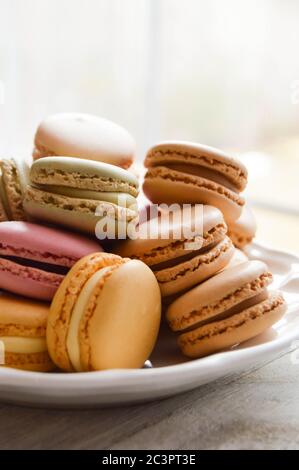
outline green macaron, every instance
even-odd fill
[[[121,168],[106,163],[69,157],[46,157],[33,162],[30,172],[31,185],[27,187],[24,200],[24,207],[31,217],[47,222],[65,226],[77,230],[92,234],[96,232],[100,238],[105,238],[105,233],[101,233],[98,223],[109,214],[110,219],[117,221],[122,220],[124,225],[137,216],[137,210],[138,180],[133,174]],[[115,224],[115,234],[117,237],[117,224]],[[113,238],[111,232],[108,237]],[[103,232],[106,230],[103,224]]]

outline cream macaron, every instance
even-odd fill
[[[70,271],[60,286],[54,298],[50,309],[47,333],[47,341],[49,352],[54,363],[62,370],[79,372],[118,368],[140,368],[149,357],[156,342],[160,324],[161,310],[161,298],[158,284],[152,272],[144,263],[135,260],[123,259],[113,254],[101,253],[96,253],[81,259]]]
[[[184,355],[193,358],[205,356],[235,345],[260,334],[279,320],[286,311],[286,304],[281,294],[276,292],[269,292],[267,288],[272,281],[272,275],[265,264],[260,261],[248,261],[223,271],[190,291],[173,302],[167,309],[166,317],[171,329],[179,334],[178,343]]]
[[[148,151],[145,161],[145,165],[148,169],[144,180],[143,189],[146,196],[154,203],[190,203],[194,204],[198,203],[207,204],[219,208],[223,213],[226,221],[230,222],[239,218],[245,202],[243,197],[239,193],[245,189],[247,182],[247,171],[244,165],[236,159],[214,148],[191,142],[170,141],[161,143],[153,147]]]
[[[55,367],[48,354],[46,340],[46,328],[49,309],[49,305],[44,303],[6,294],[0,294],[0,351],[1,361],[3,366],[33,371],[47,372],[51,370]]]
[[[110,164],[126,168],[130,167],[134,159],[135,151],[136,146],[134,140],[127,130],[111,121],[93,115],[81,113],[59,113],[47,117],[39,126],[35,135],[33,158],[36,159],[48,156],[67,156],[93,160]]]

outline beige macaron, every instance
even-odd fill
[[[218,209],[210,206],[201,206],[197,205],[176,210],[172,212],[163,211],[160,216],[147,221],[140,225],[137,240],[128,240],[119,244],[115,249],[118,254],[143,261],[152,269],[159,283],[162,297],[169,300],[208,278],[225,267],[233,255],[234,249],[232,242],[226,235],[227,228],[222,215]]]
[[[59,287],[51,305],[47,330],[47,340],[49,352],[55,364],[63,370],[80,372],[118,368],[140,368],[148,358],[152,351],[156,342],[160,324],[161,308],[161,298],[158,284],[151,270],[142,262],[135,260],[123,259],[112,254],[102,253],[96,253],[82,258],[69,272]]]
[[[47,117],[39,126],[36,132],[35,137],[33,156],[36,159],[48,156],[67,156],[99,161],[126,168],[130,167],[134,159],[136,147],[134,140],[127,130],[111,121],[94,115],[79,113],[59,113]]]
[[[235,221],[228,224],[228,235],[231,239],[237,248],[242,249],[247,245],[252,242],[254,238],[256,233],[257,227],[256,221],[253,213],[251,209],[248,205],[245,205],[242,210],[241,216]]]
[[[166,314],[167,320],[172,330],[180,333],[178,343],[184,355],[194,358],[205,356],[235,345],[258,335],[278,321],[286,311],[286,304],[281,294],[276,292],[270,293],[266,288],[272,281],[272,276],[265,264],[260,261],[248,261],[223,271],[190,291],[173,302],[168,308]]]
[[[148,151],[145,161],[145,165],[148,169],[144,180],[143,189],[146,196],[154,203],[201,203],[218,207],[223,213],[226,221],[230,222],[239,218],[244,204],[244,199],[239,193],[245,189],[247,181],[247,171],[244,165],[239,161],[214,148],[190,142],[183,142],[169,141],[154,146]]]
[[[0,296],[0,359],[3,366],[25,370],[33,371],[46,372],[56,368],[48,355],[46,340],[46,329],[49,309],[49,305],[42,302],[2,293]]]

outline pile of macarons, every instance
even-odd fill
[[[35,134],[33,159],[1,158],[0,167],[0,341],[5,353],[5,366],[34,371],[51,371],[82,372],[118,368],[140,368],[150,356],[157,342],[161,320],[169,323],[169,334],[177,335],[178,346],[186,357],[197,358],[230,348],[261,333],[280,319],[286,311],[286,303],[280,293],[267,290],[273,276],[262,261],[248,259],[245,248],[255,236],[256,228],[254,217],[242,194],[247,184],[247,171],[240,161],[210,147],[188,142],[165,142],[150,148],[145,159],[146,171],[142,186],[134,166],[135,142],[125,129],[107,120],[86,114],[66,113],[50,116],[41,123]],[[132,222],[138,225],[137,237],[129,237],[129,227]],[[192,236],[182,235],[184,226],[192,229]],[[117,238],[112,243],[108,242],[112,231]],[[173,204],[177,206],[175,213],[166,208]],[[150,208],[159,205],[154,217]],[[152,237],[144,237],[150,228]],[[108,213],[112,224],[106,224]]]

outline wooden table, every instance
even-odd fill
[[[291,362],[291,351],[286,351],[269,362],[258,365],[253,369],[238,375],[228,376],[191,392],[166,400],[143,405],[110,409],[85,411],[62,411],[22,408],[0,404],[0,449],[181,449],[252,449],[299,448],[299,366]],[[296,217],[280,215],[259,210],[256,215],[261,222],[260,237],[270,245],[299,252],[298,221]],[[265,226],[265,214],[268,218]]]

